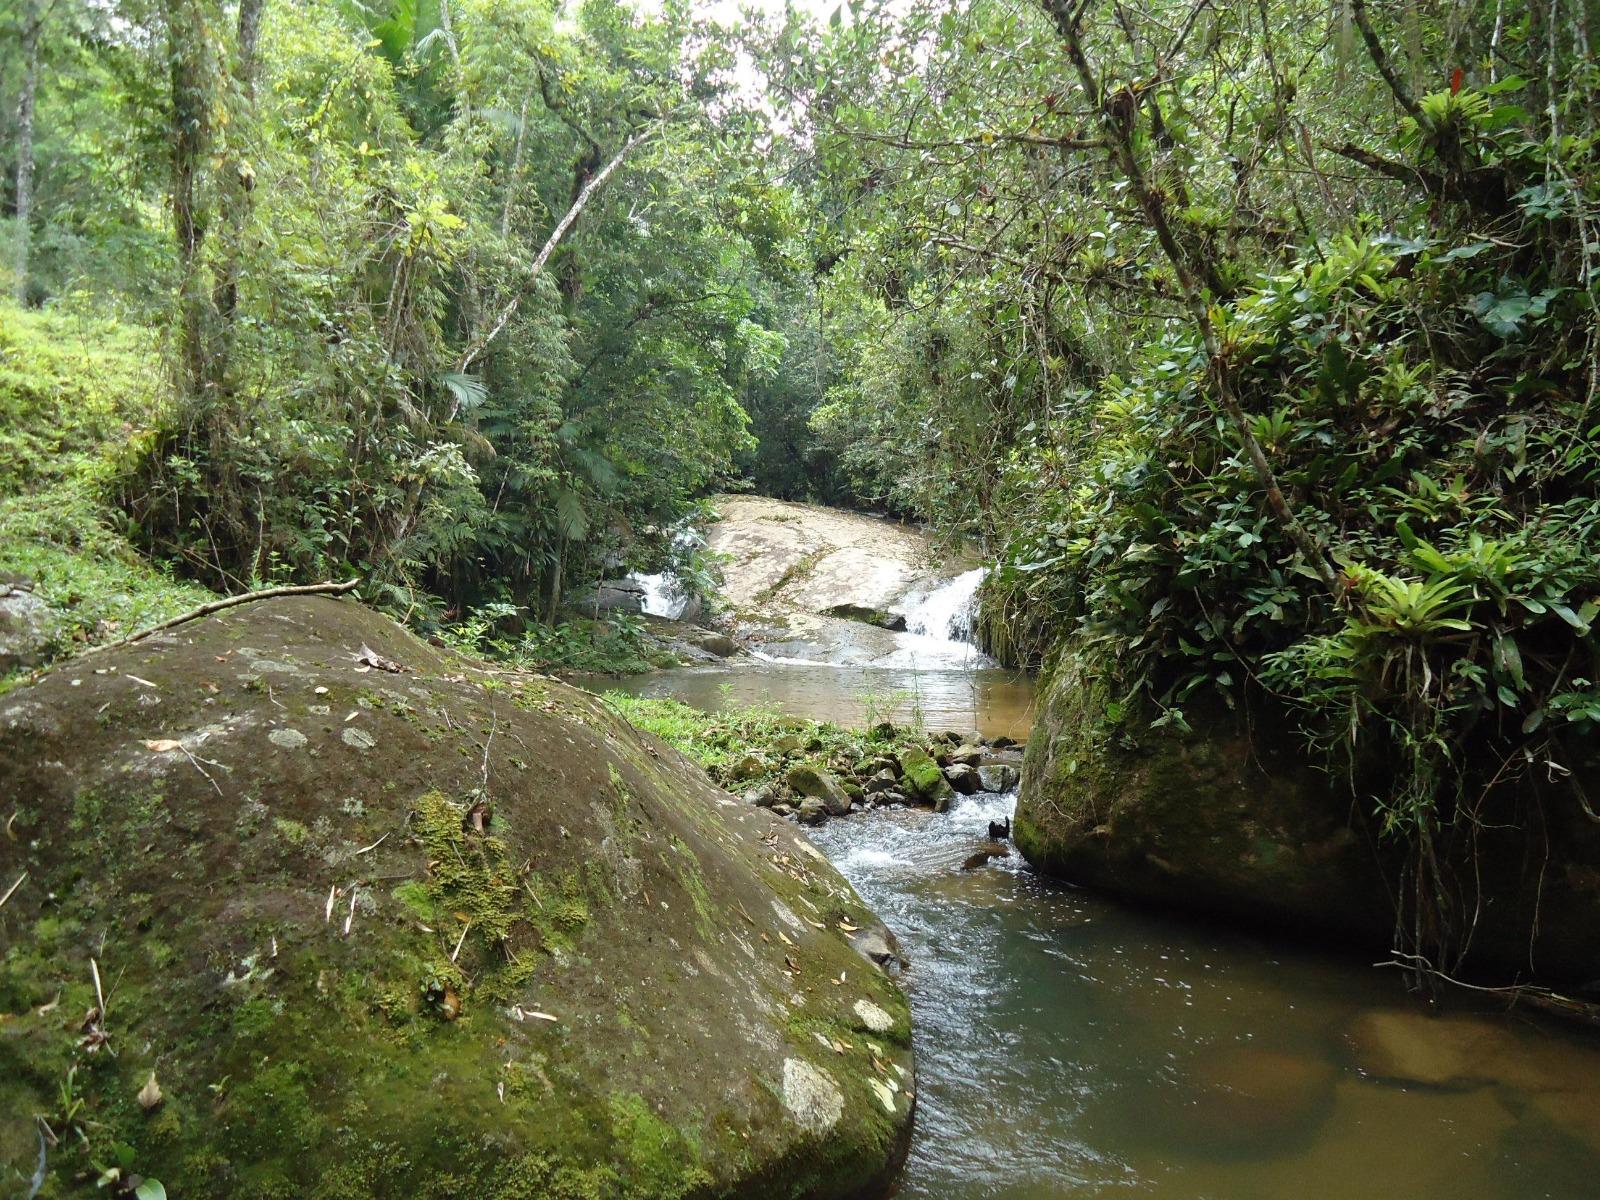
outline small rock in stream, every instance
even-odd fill
[[[974,870],[985,866],[992,858],[1005,857],[1009,856],[1011,852],[1009,847],[999,842],[988,842],[983,845],[963,862],[961,870],[966,871]]]

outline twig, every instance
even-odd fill
[[[472,922],[468,921],[464,927],[456,945],[450,956],[450,963],[455,964],[466,937],[471,928]]]
[[[391,835],[387,832],[378,839],[369,845],[354,852],[355,856],[363,855],[375,849]]]
[[[18,878],[4,894],[0,899],[0,907],[4,906],[27,878],[29,874],[25,869]]]
[[[81,651],[78,657],[125,646],[144,639],[154,634],[231,607],[259,600],[278,597],[315,594],[346,593],[357,587],[363,581],[359,578],[339,583],[330,581],[316,584],[275,587],[227,597],[201,605],[194,609],[123,638]]]
[[[103,1027],[107,1014],[106,1002],[104,997],[100,975],[96,961],[92,956],[90,960],[91,972],[97,997],[99,1012],[97,1024]]]

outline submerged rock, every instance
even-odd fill
[[[68,1076],[97,1139],[131,1145],[138,1169],[176,1196],[432,1198],[850,1197],[880,1193],[906,1144],[913,1102],[904,1090],[883,1103],[880,1065],[859,1035],[861,1001],[893,1018],[875,1042],[880,1060],[910,1071],[908,1007],[896,984],[864,961],[838,926],[878,927],[852,889],[790,825],[719,790],[670,748],[635,731],[595,698],[547,679],[488,670],[418,641],[351,601],[307,598],[251,604],[77,663],[0,698],[0,778],[11,836],[0,839],[1,887],[26,872],[0,917],[0,1163],[33,1170],[34,1124],[10,1116],[51,1111]],[[50,1159],[52,1196],[88,1161],[65,1137]]]
[[[1010,848],[1002,843],[995,841],[991,841],[980,846],[976,852],[971,855],[963,862],[961,870],[966,871],[974,870],[986,866],[991,859],[999,857],[1008,857],[1011,852]]]
[[[1332,1107],[1336,1075],[1332,1066],[1321,1060],[1274,1050],[1244,1046],[1216,1046],[1201,1051],[1180,1069],[1170,1119],[1183,1140],[1211,1155],[1230,1155],[1262,1149],[1281,1154],[1286,1140],[1309,1136],[1326,1118]]]

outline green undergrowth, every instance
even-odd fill
[[[146,438],[157,415],[160,372],[150,331],[133,325],[56,310],[24,310],[0,304],[0,576],[31,580],[37,595],[56,611],[49,633],[57,654],[89,642],[106,640],[193,607],[211,596],[205,589],[180,581],[139,554],[125,536],[125,521],[109,498],[131,451]]]
[[[621,613],[602,618],[571,616],[553,625],[524,617],[524,609],[508,603],[493,603],[474,610],[467,618],[439,629],[440,636],[457,649],[501,661],[521,670],[620,675],[631,675],[679,665],[679,659],[652,636],[642,619]]]
[[[612,690],[603,698],[633,725],[666,741],[706,770],[716,782],[728,788],[780,783],[789,768],[802,762],[824,766],[846,776],[863,775],[873,759],[923,745],[927,735],[883,723],[865,731],[792,717],[773,705],[736,706],[717,713],[707,713],[676,700],[639,698]]]

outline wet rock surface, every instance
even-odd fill
[[[912,1105],[907,1005],[895,982],[864,960],[856,939],[892,941],[849,886],[789,824],[718,789],[670,748],[633,730],[595,698],[545,678],[494,671],[425,645],[356,603],[316,597],[249,604],[112,652],[62,664],[40,682],[0,697],[0,767],[11,834],[0,846],[6,880],[27,873],[0,913],[0,1113],[49,1112],[74,1063],[78,1099],[173,1195],[246,1197],[845,1197],[879,1193],[906,1145]],[[0,1162],[32,1162],[33,1125],[0,1120]],[[103,1012],[84,1023],[96,1000],[87,957],[114,991]],[[861,1002],[890,1016],[889,1029],[862,1036]],[[162,1099],[148,1108],[137,1100],[155,1074]],[[85,1058],[86,1028],[113,1050]]]

